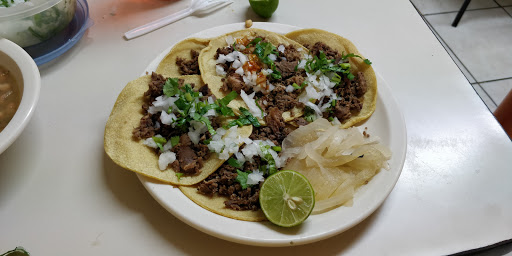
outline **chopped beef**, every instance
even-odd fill
[[[261,126],[259,127],[254,127],[252,133],[249,138],[253,140],[267,140],[267,139],[271,141],[276,145],[281,145],[286,136],[293,130],[287,126],[283,126],[279,127],[279,131],[275,132],[268,126]]]
[[[305,80],[304,76],[301,75],[303,74],[295,74],[295,75],[287,79],[286,78],[285,84],[287,85],[291,85],[295,83],[296,84],[300,86]]]
[[[150,114],[146,114],[141,118],[139,126],[134,129],[133,132],[133,137],[137,139],[143,139],[151,137],[155,135],[155,130],[153,126],[153,122]]]
[[[245,92],[249,92],[248,88],[244,82],[242,76],[236,73],[232,73],[227,76],[227,77],[223,79],[223,85],[221,89],[225,91],[236,91],[239,95],[241,90],[244,90]]]
[[[293,62],[298,61],[300,61],[301,57],[301,55],[299,51],[292,45],[287,45],[289,46],[285,46],[285,48],[284,53],[280,53],[282,57],[285,57],[287,61]]]
[[[276,85],[276,88],[269,94],[261,96],[258,102],[261,107],[264,108],[265,112],[272,107],[278,107],[281,111],[285,112],[290,110],[294,108],[294,107],[303,108],[304,104],[298,101],[297,98],[300,94],[300,90],[295,90],[292,92],[286,92],[286,87],[282,85]]]
[[[367,89],[366,81],[362,72],[358,72],[354,79],[352,81],[345,77],[340,84],[334,90],[339,97],[333,109],[333,113],[338,119],[341,122],[348,119],[353,115],[361,111],[363,104],[359,97],[363,96],[366,93]],[[324,115],[326,118],[330,115],[327,111]]]
[[[149,88],[144,94],[144,96],[150,96],[150,98],[149,102],[151,102],[157,97],[163,94],[163,85],[165,84],[166,78],[165,78],[161,75],[154,72],[152,72],[151,76],[151,80],[148,84]]]
[[[198,60],[199,52],[195,51],[194,49],[190,50],[191,59],[189,60],[179,57],[178,57],[176,61],[176,65],[179,67],[179,71],[181,75],[200,75],[199,65]]]
[[[235,167],[231,166],[226,161],[219,169],[197,185],[198,192],[205,195],[211,196],[217,193],[228,198],[225,202],[225,207],[236,210],[256,210],[260,209],[259,202],[259,191],[262,183],[248,187],[242,190],[242,186],[236,181],[238,175]],[[252,171],[262,164],[260,157],[254,157],[254,163],[246,162],[243,167],[243,171]]]
[[[285,79],[290,77],[294,75],[296,71],[295,72],[295,68],[298,64],[298,61],[290,61],[286,60],[288,61],[283,61],[277,62],[275,63],[277,67],[281,73],[282,78]]]
[[[207,84],[206,84],[201,87],[200,87],[198,91],[202,93],[203,97],[213,96],[212,95],[211,90],[209,88]]]
[[[334,108],[334,114],[338,119],[341,122],[351,117],[350,107],[346,102],[342,100],[338,100]],[[324,115],[328,114],[329,113],[325,112]]]
[[[360,97],[361,97],[365,94],[367,90],[367,86],[365,78],[363,72],[358,72],[356,76],[355,75],[354,83],[351,84],[353,85],[355,92],[355,96]]]
[[[337,59],[337,60],[341,59],[341,55],[338,52],[338,51],[331,48],[324,43],[320,42],[316,42],[313,46],[305,46],[310,50],[310,54],[313,56],[317,56],[322,52],[325,54],[327,59]]]
[[[229,47],[219,48],[218,48],[214,57],[214,59],[218,59],[218,58],[220,54],[227,55],[235,50],[234,49],[232,46],[227,46]]]
[[[265,116],[265,121],[266,123],[271,129],[274,133],[279,133],[280,131],[285,125],[284,118],[283,120],[282,114],[283,112],[276,107],[271,107],[268,112],[267,116]]]
[[[194,149],[194,145],[187,134],[183,134],[180,138],[179,144],[175,146],[176,149],[172,150],[177,152],[177,159],[180,164],[180,170],[181,172],[194,175],[199,173],[202,166],[202,159],[198,158],[198,157]]]

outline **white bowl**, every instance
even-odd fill
[[[32,116],[39,97],[41,80],[38,68],[29,54],[16,44],[6,39],[0,39],[0,64],[11,72],[16,80],[21,94],[21,102],[15,114],[4,130],[0,132],[0,154],[14,142],[25,128]]]

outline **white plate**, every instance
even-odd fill
[[[353,207],[340,207],[325,213],[317,215],[311,215],[302,225],[292,228],[284,228],[278,227],[268,222],[251,222],[236,220],[221,216],[206,210],[199,206],[183,195],[179,189],[170,185],[158,182],[154,180],[138,174],[139,179],[154,198],[166,209],[182,221],[199,230],[222,239],[245,244],[261,246],[286,246],[304,244],[322,240],[340,233],[359,223],[370,215],[382,204],[394,187],[400,175],[405,158],[406,148],[406,131],[404,119],[390,89],[384,80],[378,74],[378,98],[375,112],[364,125],[370,134],[379,136],[384,144],[390,147],[393,153],[392,158],[389,162],[390,170],[382,170],[366,185],[360,188],[355,195]],[[243,23],[238,23],[212,28],[193,35],[191,37],[210,38],[245,28]],[[287,33],[300,28],[287,25],[272,23],[256,23],[252,26],[280,33]],[[170,50],[172,45],[151,62],[144,73],[154,71],[160,62]]]

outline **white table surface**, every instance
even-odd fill
[[[283,248],[252,247],[228,242],[205,234],[181,222],[159,205],[142,186],[135,174],[116,166],[105,154],[103,148],[103,132],[105,123],[118,94],[127,82],[138,77],[151,60],[170,45],[192,34],[211,27],[253,19],[261,22],[252,12],[247,1],[237,0],[228,7],[205,16],[193,16],[131,41],[123,39],[123,33],[137,26],[186,7],[189,1],[139,0],[89,0],[91,16],[95,23],[77,45],[58,59],[41,67],[42,85],[41,96],[33,118],[21,137],[0,156],[0,253],[21,245],[34,255],[258,255],[266,254],[292,255],[444,255],[486,246],[512,238],[512,143],[460,71],[407,0],[365,0],[351,1],[341,0],[323,1],[281,0],[279,8],[269,21],[303,27],[319,28],[335,32],[352,40],[364,55],[372,60],[374,68],[391,87],[403,111],[407,127],[408,151],[402,174],[393,192],[380,208],[365,221],[338,236],[308,245]]]

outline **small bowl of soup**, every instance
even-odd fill
[[[16,44],[6,39],[0,38],[0,154],[6,149],[18,138],[29,122],[32,116],[39,97],[41,80],[39,71],[35,63],[28,53]]]

